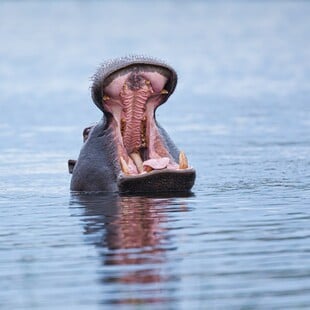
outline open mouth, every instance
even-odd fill
[[[103,113],[102,120],[95,125],[84,129],[83,133],[84,143],[77,160],[68,160],[69,171],[72,175],[70,189],[75,191],[98,192],[96,191],[127,193],[131,194],[142,193],[189,193],[194,183],[196,175],[195,169],[190,166],[184,152],[180,152],[164,129],[157,123],[155,115],[156,109],[168,99],[175,89],[177,82],[177,75],[174,69],[163,61],[147,56],[132,55],[106,61],[100,66],[92,78],[91,95],[94,102]]]
[[[192,170],[183,151],[176,155],[170,153],[165,141],[163,140],[155,119],[155,111],[158,106],[164,102],[169,94],[169,78],[171,74],[169,70],[163,67],[138,64],[140,65],[132,65],[114,72],[105,79],[102,88],[102,108],[108,117],[110,127],[112,127],[115,135],[115,140],[121,173],[124,178],[134,176],[139,176],[143,177],[147,174],[153,174],[157,172],[183,172]]]

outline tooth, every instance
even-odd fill
[[[103,101],[106,101],[110,99],[110,97],[106,95],[103,96]]]
[[[139,153],[133,152],[135,153],[131,153],[130,156],[134,162],[140,174],[141,173],[143,172],[143,162]]]
[[[126,121],[123,117],[121,120],[121,134],[123,137],[126,127]]]
[[[161,94],[168,94],[168,91],[164,89],[162,89],[160,93]]]
[[[146,147],[146,124],[147,118],[145,115],[141,121],[140,133],[141,141],[141,147]]]
[[[188,167],[188,161],[186,156],[184,152],[182,150],[179,155],[179,169],[187,169]]]
[[[152,167],[148,166],[144,166],[144,171],[146,172],[150,172],[154,169]]]
[[[126,174],[130,174],[129,171],[128,165],[127,164],[125,160],[121,155],[120,157],[120,163],[122,171]]]

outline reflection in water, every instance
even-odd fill
[[[164,224],[167,220],[167,208],[171,208],[173,199],[168,197],[121,197],[117,195],[80,194],[73,197],[74,202],[81,204],[84,208],[83,220],[85,224],[84,228],[88,243],[94,244],[99,250],[103,269],[101,280],[102,284],[113,283],[123,286],[120,293],[113,297],[113,293],[103,302],[128,304],[137,303],[150,303],[161,302],[168,299],[160,294],[160,283],[169,281],[169,277],[162,272],[161,268],[166,262],[166,252],[174,249],[169,237],[169,233]],[[147,291],[142,287],[137,288],[133,298],[127,295],[132,285],[147,285]],[[186,206],[177,206],[177,211],[187,211]],[[116,264],[119,268],[113,268]]]

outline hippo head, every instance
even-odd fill
[[[177,75],[174,69],[162,61],[150,57],[138,56],[131,56],[108,61],[103,64],[94,75],[91,91],[93,101],[103,113],[103,119],[95,126],[88,128],[84,133],[85,142],[74,168],[70,189],[80,191],[114,191],[135,193],[148,192],[167,192],[174,191],[179,192],[190,191],[194,183],[195,177],[195,170],[189,166],[185,153],[179,151],[167,134],[158,124],[155,117],[155,112],[158,106],[164,103],[174,91],[177,81]]]

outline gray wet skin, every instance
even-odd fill
[[[177,75],[174,69],[162,61],[150,57],[138,56],[130,56],[109,61],[103,64],[94,75],[91,89],[93,101],[103,113],[102,119],[95,126],[84,129],[84,143],[77,161],[69,161],[69,169],[72,173],[71,186],[71,191],[84,191],[88,192],[97,191],[138,193],[149,192],[187,192],[191,190],[195,179],[195,170],[188,166],[179,169],[179,162],[182,167],[184,159],[180,161],[180,152],[166,132],[155,120],[155,109],[167,100],[174,90],[177,82]],[[144,111],[153,105],[153,109],[147,117],[148,122],[152,121],[153,126],[157,136],[157,142],[152,145],[146,145],[143,141],[151,141],[150,134],[151,130],[144,132],[144,138],[133,139],[128,128],[126,133],[120,131],[120,119],[115,111],[121,111],[122,115],[131,107],[124,108],[120,94],[126,89],[139,92],[143,86],[151,89],[153,93],[144,103],[142,107]],[[156,154],[162,152],[170,159],[171,166],[156,168],[141,172],[129,173],[121,163],[121,156],[136,169],[135,165],[136,161],[131,160],[131,152],[138,153],[143,162],[154,157],[151,153]],[[129,141],[126,146],[125,135]],[[157,153],[157,148],[162,149]],[[138,127],[134,123],[132,127]],[[110,106],[114,106],[113,110]]]

